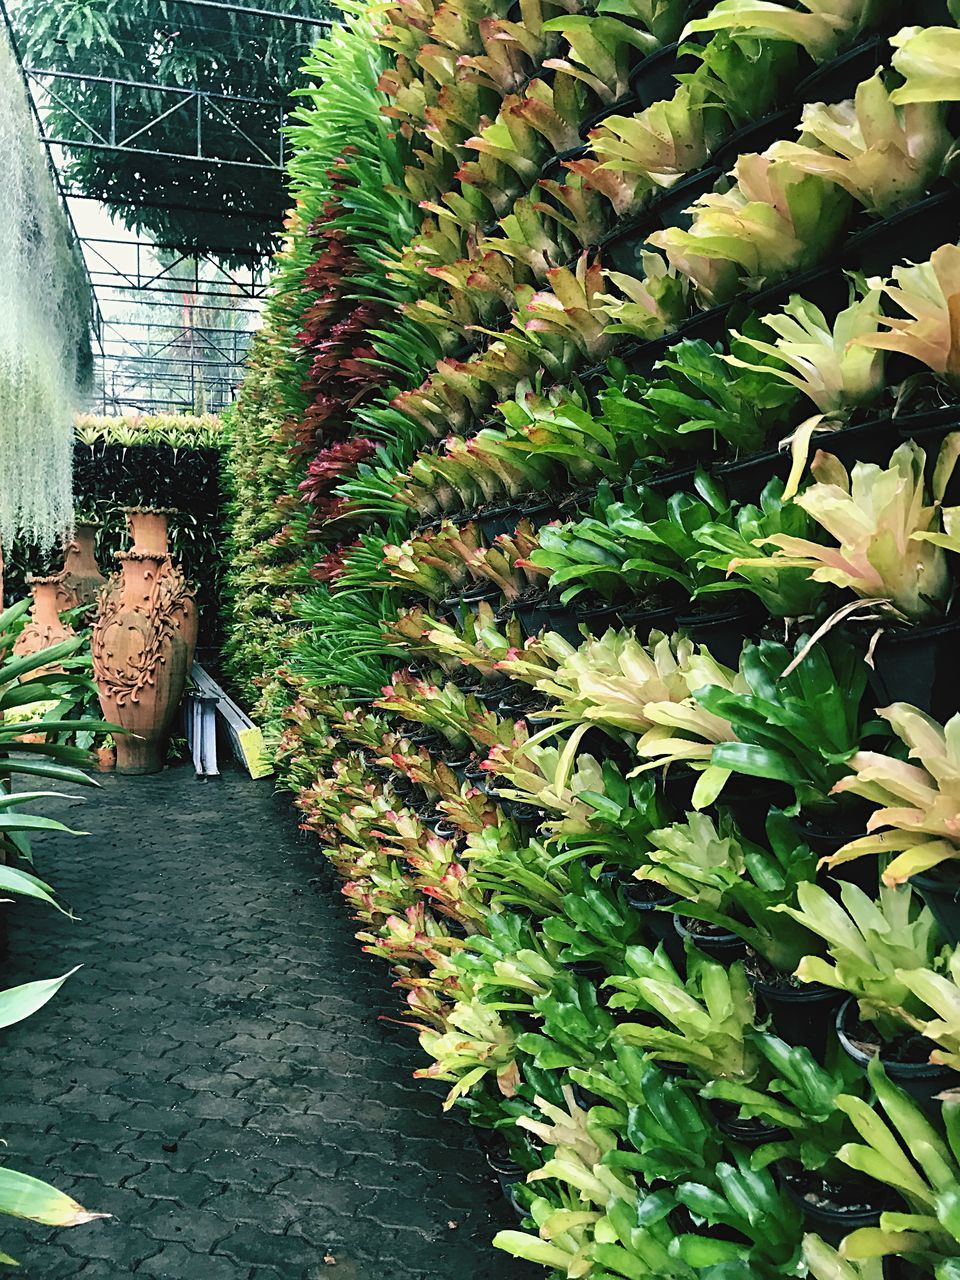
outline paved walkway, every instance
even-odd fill
[[[529,1273],[488,1244],[510,1217],[467,1127],[441,1114],[438,1096],[410,1079],[421,1060],[413,1032],[378,1020],[398,1007],[382,964],[361,954],[314,840],[300,841],[288,802],[273,796],[270,781],[252,783],[233,771],[222,779],[199,783],[188,766],[152,778],[114,779],[81,806],[55,802],[50,811],[93,833],[84,839],[46,835],[37,839],[38,865],[81,919],[72,922],[51,910],[19,905],[11,929],[11,959],[0,971],[0,987],[84,966],[41,1013],[0,1035],[0,1134],[9,1144],[0,1161],[50,1181],[113,1219],[61,1232],[0,1219],[0,1247],[20,1260],[25,1279],[160,1277],[181,1280],[514,1280]]]

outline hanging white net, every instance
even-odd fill
[[[63,536],[73,520],[71,495],[73,416],[89,363],[89,299],[86,278],[39,141],[22,79],[6,31],[0,26],[0,548],[9,547],[16,536],[48,548]]]

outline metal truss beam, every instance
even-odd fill
[[[334,24],[328,19],[323,19],[301,14],[289,14],[271,10],[250,7],[240,4],[224,3],[219,0],[175,0],[173,2],[189,6],[221,11],[232,14],[248,14],[255,17],[280,21],[300,25],[307,25],[330,30]]]
[[[249,278],[237,271],[226,267],[214,257],[206,253],[189,255],[170,246],[137,240],[124,241],[97,237],[82,237],[81,243],[88,254],[88,268],[92,282],[121,292],[132,291],[147,293],[191,293],[199,303],[206,298],[243,298],[252,300],[264,297],[268,286],[268,280],[260,262],[252,262],[248,272]],[[118,261],[116,250],[133,251],[134,261],[132,267]],[[201,261],[211,265],[220,278],[206,279],[201,276],[200,267]],[[166,266],[157,263],[154,255],[157,250],[170,252],[175,255]]]
[[[48,133],[42,112],[42,141],[48,146],[61,146],[181,160],[221,168],[283,172],[284,167],[286,111],[282,103],[242,95],[218,93],[191,86],[162,85],[113,77],[26,66],[24,72],[30,86],[35,86],[45,109],[58,108],[75,122],[74,129],[62,134]],[[105,132],[80,114],[55,86],[64,81],[104,85],[110,91],[110,121]],[[119,122],[123,105],[118,94],[125,89],[167,95],[168,105],[158,111],[144,124],[129,132]],[[133,144],[162,122],[175,115],[190,115],[192,146],[179,150],[168,150]],[[267,115],[275,115],[276,131],[271,141],[277,148],[273,155],[251,137],[229,113],[232,106],[265,108]],[[249,155],[258,154],[258,160],[211,154],[204,141],[209,142],[209,122],[212,118],[231,127],[233,139],[247,143]]]

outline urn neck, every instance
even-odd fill
[[[33,602],[31,613],[34,624],[43,627],[61,627],[58,603],[58,582],[45,580],[40,582],[34,582],[31,587]]]
[[[145,555],[166,556],[168,552],[167,531],[167,512],[152,510],[127,510],[127,518],[133,541],[132,551]]]
[[[124,588],[139,593],[148,592],[160,574],[167,561],[166,554],[152,554],[134,551],[117,553],[121,564],[121,570]]]
[[[95,556],[95,542],[96,526],[78,522],[75,527],[74,536],[71,542],[67,545],[64,562],[64,571],[72,573],[101,574]]]

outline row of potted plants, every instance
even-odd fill
[[[935,1096],[957,1079],[954,752],[946,684],[919,646],[892,667],[893,625],[914,640],[950,623],[953,545],[952,232],[938,235],[889,281],[860,282],[850,299],[839,266],[860,262],[855,203],[877,215],[924,197],[948,165],[953,130],[931,99],[950,100],[952,29],[896,34],[902,15],[879,6],[661,5],[566,15],[522,0],[518,10],[397,5],[364,34],[392,53],[381,77],[397,189],[421,202],[424,220],[377,257],[360,223],[330,222],[358,245],[367,271],[340,293],[377,298],[408,327],[409,349],[376,332],[370,346],[399,393],[330,412],[321,388],[308,406],[290,338],[308,316],[324,342],[305,266],[283,279],[284,314],[268,325],[266,355],[237,410],[237,466],[249,469],[247,523],[293,512],[292,489],[340,504],[312,523],[297,514],[280,539],[289,571],[269,573],[234,622],[247,672],[266,671],[265,708],[290,696],[276,755],[283,779],[341,877],[364,947],[391,963],[435,1077],[472,1119],[521,1222],[495,1243],[557,1276],[789,1276],[877,1280],[883,1269],[952,1280],[957,1269],[955,1104]],[[763,325],[729,309],[735,294],[822,261],[844,245],[831,270],[756,299]],[[288,406],[287,438],[322,445],[311,479],[273,440],[278,403]],[[794,96],[801,75],[873,31],[884,35]],[[787,111],[747,139],[725,138],[748,105]],[[378,210],[375,172],[353,168],[348,202]],[[316,200],[342,140],[327,137],[308,165]],[[931,439],[889,417],[907,407],[942,410]],[[717,33],[696,51],[668,48],[686,23]],[[642,100],[589,120],[633,80]],[[639,160],[660,128],[663,182]],[[258,652],[252,621],[273,627],[272,650]],[[889,274],[907,242],[875,248]],[[583,258],[622,216],[601,261]],[[875,75],[893,33],[896,74]],[[915,671],[927,678],[926,702],[903,679]],[[292,598],[312,562],[320,583]],[[624,362],[588,371],[617,347]],[[895,400],[887,388],[922,370]],[[741,153],[731,187],[718,176]]]

